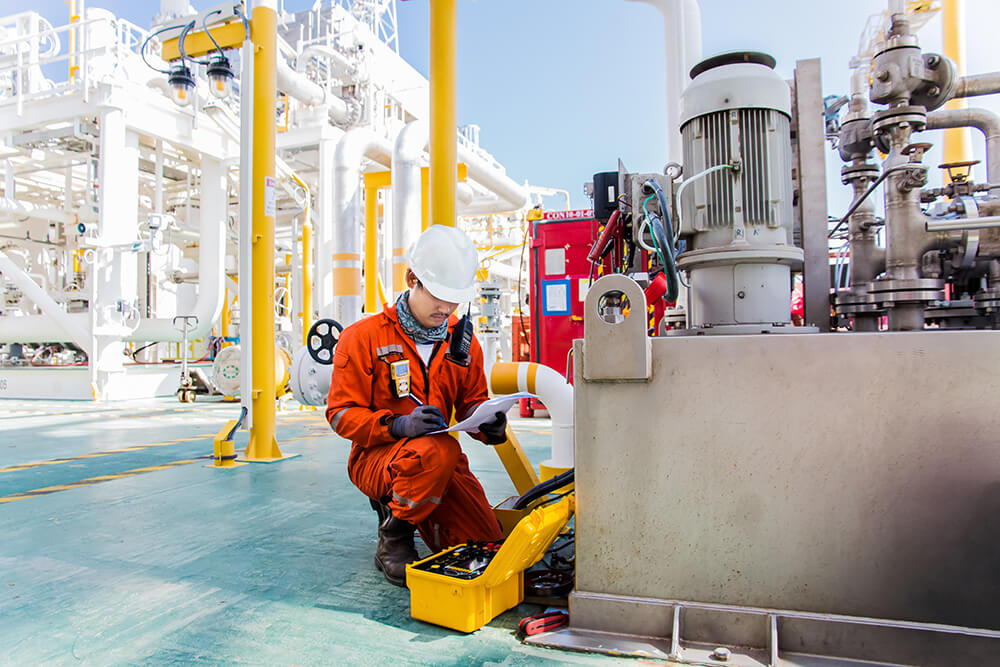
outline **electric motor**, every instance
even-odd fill
[[[678,258],[678,266],[690,273],[689,323],[699,333],[755,333],[778,330],[790,324],[790,266],[802,262],[803,251],[793,245],[790,121],[790,91],[785,81],[773,70],[775,60],[764,53],[739,52],[712,57],[695,66],[681,100],[681,129],[685,180],[677,194],[681,220],[680,235],[687,239],[687,251]]]

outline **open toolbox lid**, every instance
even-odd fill
[[[540,560],[569,520],[574,510],[574,496],[570,495],[553,504],[538,507],[520,521],[502,545],[481,576],[478,581],[490,587],[499,585],[513,575],[529,568]]]

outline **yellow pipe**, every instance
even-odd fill
[[[248,460],[267,461],[282,457],[275,438],[276,409],[274,392],[275,382],[275,332],[274,299],[275,271],[274,258],[275,222],[274,199],[276,195],[275,162],[276,127],[275,115],[276,97],[277,20],[275,0],[256,0],[252,11],[251,36],[254,46],[253,78],[252,207],[251,256],[252,310],[252,384],[251,395],[252,423],[246,455]]]
[[[944,55],[952,59],[956,64],[959,77],[966,75],[965,56],[965,17],[964,0],[942,0],[942,34]],[[947,163],[971,160],[971,131],[967,128],[945,129],[943,148],[943,161]],[[959,109],[966,108],[965,98],[957,98],[947,101],[945,109]]]
[[[364,268],[365,274],[364,279],[365,311],[368,315],[378,311],[377,274],[377,187],[365,187],[365,245]]]
[[[381,277],[376,273],[377,285],[377,290],[379,303],[383,306],[387,305],[387,301]]]
[[[311,326],[312,298],[312,281],[310,269],[312,227],[307,214],[302,231],[302,266],[301,270],[302,290],[302,322],[303,344],[308,345],[308,332]]]
[[[220,325],[221,335],[224,338],[229,336],[229,332],[231,325],[231,313],[228,286],[224,290],[224,299]]]
[[[434,223],[455,226],[456,175],[457,163],[456,128],[456,100],[455,96],[456,68],[457,0],[430,0],[430,163],[431,215]]]
[[[75,83],[79,67],[77,64],[76,52],[77,36],[77,28],[71,25],[80,21],[80,17],[77,13],[77,9],[76,0],[68,0],[69,10],[69,19],[70,25],[68,41],[69,58],[68,62],[69,74],[69,83]]]
[[[311,193],[309,187],[294,173],[290,173],[291,177],[305,192],[305,201],[303,213],[301,266],[302,311],[301,315],[302,321],[303,344],[308,345],[308,331],[311,325],[312,289],[310,270],[312,251],[311,244],[312,230],[310,214]]]

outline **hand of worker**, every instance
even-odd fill
[[[446,427],[446,422],[441,412],[436,406],[430,405],[417,406],[409,415],[398,415],[390,422],[390,434],[397,439],[418,437]]]
[[[494,445],[501,444],[506,441],[506,430],[507,422],[506,415],[502,412],[498,411],[492,420],[482,423],[479,428],[480,432],[485,435],[487,444]]]

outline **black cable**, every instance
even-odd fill
[[[143,43],[140,51],[140,55],[144,63],[153,70],[163,74],[170,75],[172,72],[160,69],[150,64],[146,58],[146,54],[145,53],[148,42],[155,36],[166,31],[171,30],[176,28],[176,26],[167,26],[169,27],[162,28],[150,34]]]
[[[532,502],[569,483],[573,482],[574,478],[574,468],[570,470],[547,480],[537,485],[520,496],[515,502],[512,507],[514,509],[524,509]],[[555,500],[559,498],[571,492],[566,492],[556,497]]]
[[[524,254],[527,242],[528,234],[530,229],[531,221],[528,221],[528,225],[525,230],[521,247],[517,287],[518,305],[518,311],[520,322],[520,330],[521,336],[530,349],[531,345],[530,340],[525,332],[523,312],[523,305],[521,285],[522,283],[522,276],[524,261]]]
[[[651,233],[664,265],[664,274],[667,280],[668,289],[664,296],[667,302],[676,302],[679,291],[679,271],[676,264],[675,253],[675,239],[673,239],[673,225],[670,218],[669,209],[663,190],[655,180],[651,179],[642,184],[651,189],[657,198],[663,219],[653,214],[648,214]]]
[[[207,14],[203,19],[203,28],[206,33],[213,44],[219,52],[220,56],[225,57],[224,53],[222,49],[212,35],[207,25],[207,19],[211,16],[217,14],[221,14],[222,10],[218,9]]]
[[[852,203],[848,210],[833,229],[828,234],[828,239],[832,237],[856,210],[865,199],[891,174],[901,170],[912,169],[919,169],[926,170],[925,166],[915,163],[906,163],[901,165],[897,165],[884,171],[861,196]]]
[[[152,342],[135,349],[130,352],[130,356],[135,360],[137,354],[143,350],[153,346],[157,345],[157,342]]]
[[[195,27],[195,21],[192,21],[186,25],[182,31],[178,39],[178,48],[182,58],[182,60],[189,60],[194,63],[201,65],[208,65],[212,64],[211,61],[201,61],[186,54],[184,47],[184,42],[189,31]]]
[[[243,405],[240,416],[237,422],[227,435],[225,440],[232,440],[235,433],[241,426],[248,412],[247,407]]]

